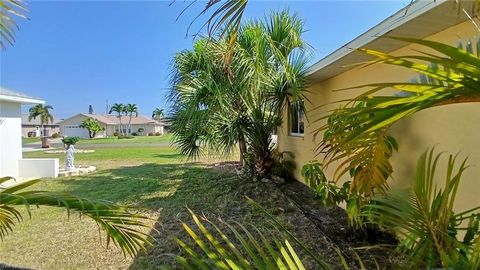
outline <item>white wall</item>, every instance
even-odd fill
[[[18,177],[18,160],[22,158],[21,123],[21,104],[10,102],[0,100],[0,121],[3,121],[0,125],[0,177],[5,176]]]
[[[19,172],[19,177],[23,177],[27,178],[34,177],[49,177],[54,178],[58,177],[59,169],[59,158],[32,158],[30,159],[22,159],[18,160]]]

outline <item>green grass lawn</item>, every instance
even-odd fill
[[[66,211],[52,207],[32,208],[32,216],[31,220],[23,207],[18,209],[24,214],[24,221],[17,224],[14,229],[0,244],[0,263],[35,269],[161,269],[165,267],[179,268],[175,265],[173,256],[181,251],[174,239],[179,238],[186,242],[192,242],[182,228],[182,221],[192,224],[187,207],[212,220],[232,220],[247,224],[253,224],[264,233],[278,235],[278,231],[269,226],[269,222],[263,213],[246,202],[245,196],[254,199],[286,226],[300,239],[315,252],[338,266],[339,261],[336,253],[314,223],[307,218],[302,210],[272,183],[237,177],[227,162],[224,167],[211,165],[226,158],[215,157],[205,158],[195,162],[188,161],[167,143],[169,137],[137,137],[131,140],[103,139],[113,147],[98,147],[87,145],[96,151],[92,153],[77,153],[75,158],[76,165],[95,165],[98,171],[87,175],[67,178],[46,179],[29,188],[59,192],[68,192],[82,197],[107,200],[136,207],[145,215],[151,216],[151,228],[145,231],[155,237],[154,245],[134,258],[125,258],[120,250],[113,246],[106,248],[105,234],[100,233],[95,223],[87,218],[81,218],[73,212],[69,218]],[[26,152],[23,157],[29,158],[38,157],[59,158],[61,166],[65,163],[64,154],[47,154],[43,152]],[[307,258],[306,269],[314,269],[308,263]],[[297,250],[302,257],[306,257],[301,250]],[[157,141],[167,142],[163,144]]]
[[[118,139],[117,137],[100,138],[90,139],[82,139],[77,143],[78,145],[87,144],[147,144],[166,143],[170,142],[172,138],[172,134],[167,134],[160,136],[135,136],[131,138]]]
[[[254,182],[250,179],[241,179],[230,171],[211,167],[208,163],[215,162],[215,158],[205,159],[200,162],[188,162],[171,147],[144,146],[146,141],[164,140],[164,137],[138,137],[132,140],[141,141],[140,146],[121,147],[122,140],[117,147],[99,148],[93,153],[76,154],[76,164],[93,165],[97,167],[97,171],[91,174],[79,177],[46,179],[31,189],[37,189],[72,193],[79,196],[106,200],[140,207],[144,213],[150,216],[158,233],[152,233],[156,240],[153,247],[149,248],[147,252],[134,258],[124,257],[120,250],[112,246],[106,249],[105,234],[100,234],[95,223],[85,218],[81,219],[73,213],[68,219],[65,211],[52,207],[33,208],[31,220],[25,212],[24,221],[15,226],[14,232],[9,234],[0,245],[0,262],[36,269],[157,269],[163,265],[172,266],[173,258],[164,254],[175,254],[180,251],[173,238],[178,237],[186,239],[180,220],[190,221],[186,206],[200,214],[203,213],[214,219],[218,217],[226,217],[245,222],[253,222],[261,228],[265,218],[258,211],[247,205],[243,195],[247,194],[252,197],[267,198],[273,194],[283,204],[289,203],[269,188],[259,188],[260,182]],[[64,154],[46,154],[42,152],[23,153],[26,158],[33,157],[59,157],[60,165],[64,163]],[[268,207],[268,201],[263,203]]]
[[[35,142],[40,142],[40,137],[22,137],[22,144],[34,143]]]

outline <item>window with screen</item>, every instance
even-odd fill
[[[303,102],[298,102],[291,105],[289,115],[290,113],[290,134],[293,135],[299,136],[303,136],[304,132],[304,119]]]

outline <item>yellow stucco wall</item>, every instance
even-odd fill
[[[393,178],[390,182],[390,186],[406,186],[413,181],[417,159],[427,147],[436,146],[438,151],[446,151],[454,154],[460,151],[462,157],[468,156],[471,167],[465,172],[457,198],[457,210],[469,208],[480,204],[480,106],[476,104],[460,104],[434,108],[420,112],[409,118],[401,121],[394,125],[392,134],[397,140],[399,144],[399,152],[395,153],[392,159],[394,170]],[[337,107],[339,105],[328,105],[321,108],[317,107],[336,101],[355,96],[362,92],[357,90],[336,92],[332,90],[376,82],[407,81],[417,75],[406,69],[385,65],[375,65],[363,68],[358,68],[348,71],[322,82],[312,82],[308,89],[307,96],[311,103],[305,103],[307,120],[304,137],[293,137],[288,134],[287,120],[279,131],[278,144],[280,151],[290,151],[294,153],[297,166],[295,173],[296,178],[301,180],[300,170],[302,165],[313,159],[322,159],[323,155],[316,155],[314,151],[315,145],[313,134],[318,127],[325,122],[318,121],[319,117],[329,109]],[[479,34],[471,23],[467,21],[440,32],[427,38],[428,39],[456,45],[458,40],[477,39]],[[414,49],[419,49],[418,45],[409,45],[392,53],[396,55],[415,54]],[[334,166],[330,166],[326,172],[328,177],[332,178]],[[443,172],[441,170],[439,176],[443,176]]]

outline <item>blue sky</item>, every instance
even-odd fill
[[[202,8],[205,2],[196,3],[176,21],[177,16],[189,2],[177,0],[171,5],[172,1],[28,1],[30,20],[19,21],[20,28],[15,45],[1,52],[0,83],[4,87],[43,98],[54,107],[53,114],[60,118],[68,117],[80,112],[87,112],[91,103],[96,113],[105,113],[106,102],[136,103],[141,114],[150,115],[155,107],[167,108],[166,96],[169,85],[170,63],[175,53],[181,50],[190,48],[192,44],[192,36],[186,37],[187,28],[193,18]],[[245,19],[261,17],[273,10],[280,10],[286,8],[304,18],[306,31],[304,38],[314,49],[313,63],[372,27],[410,2],[409,0],[387,1],[251,1],[248,6]],[[191,34],[197,31],[206,18],[202,17],[192,28]]]

